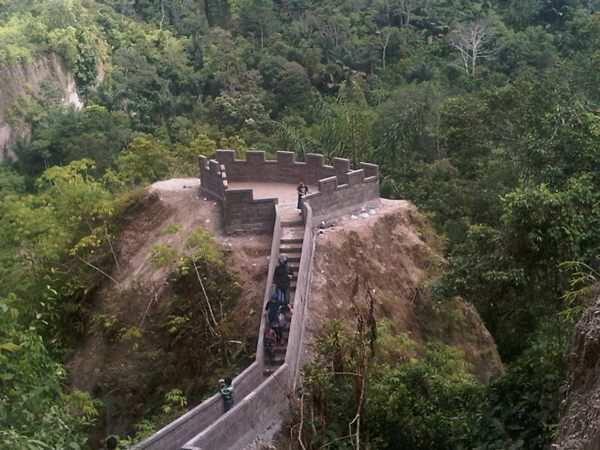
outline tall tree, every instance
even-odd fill
[[[458,51],[462,62],[463,68],[466,74],[474,78],[476,77],[476,71],[481,59],[489,58],[494,54],[494,50],[491,46],[491,41],[494,33],[489,24],[483,20],[478,20],[465,24],[458,25],[449,35],[449,42],[452,48]]]

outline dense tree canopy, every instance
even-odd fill
[[[18,161],[0,167],[0,407],[0,447],[45,448],[63,445],[53,431],[58,420],[68,429],[61,435],[77,448],[94,409],[84,401],[85,413],[71,411],[71,398],[62,393],[60,359],[78,332],[66,323],[84,324],[82,302],[103,275],[92,267],[110,268],[110,241],[116,231],[116,217],[131,198],[130,190],[169,175],[196,175],[196,156],[224,147],[295,151],[299,158],[311,151],[380,163],[382,170],[382,195],[415,201],[447,239],[448,272],[435,284],[432,294],[441,302],[458,295],[475,304],[497,342],[508,374],[490,387],[479,386],[454,364],[456,357],[445,349],[433,348],[423,362],[379,370],[373,389],[376,400],[367,406],[379,424],[402,423],[411,433],[392,436],[384,426],[370,428],[374,442],[391,449],[396,439],[413,448],[543,448],[551,438],[564,359],[564,343],[573,323],[564,323],[569,276],[565,262],[597,267],[600,255],[600,2],[596,0],[287,0],[142,0],[0,0],[0,66],[27,64],[52,51],[74,75],[85,106],[81,111],[64,106],[52,85],[9,106],[8,121],[31,129],[31,137],[14,145]],[[42,369],[54,372],[36,398],[24,398]],[[526,422],[518,417],[519,398],[526,390],[529,396],[523,407],[536,418]],[[345,433],[344,415],[330,422],[332,440]],[[454,410],[470,428],[451,429],[448,421]],[[14,418],[7,402],[32,413]],[[415,388],[429,382],[433,390],[421,395]],[[403,403],[389,393],[403,392]],[[467,398],[478,404],[469,410]],[[27,348],[28,358],[17,358]]]

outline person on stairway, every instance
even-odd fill
[[[276,345],[277,337],[276,333],[271,327],[267,327],[264,338],[264,346],[268,364],[273,366],[274,362],[274,346]]]
[[[282,333],[280,321],[280,311],[281,305],[277,293],[276,289],[265,307],[265,311],[267,311],[267,315],[269,327],[275,332],[276,336],[277,344],[281,343],[282,339]]]
[[[304,197],[308,194],[309,190],[307,185],[305,185],[303,181],[300,181],[300,182],[297,188],[298,198],[297,209],[299,209],[302,214]]]
[[[232,384],[232,380],[229,376],[224,379],[219,379],[219,391],[221,396],[223,400],[223,412],[225,413],[233,407],[234,401],[233,394],[234,390]]]
[[[291,276],[288,264],[288,259],[284,254],[279,257],[279,263],[275,269],[274,276],[274,281],[276,288],[278,292],[278,297],[281,304],[286,306],[286,309],[289,302],[289,296],[290,278]]]

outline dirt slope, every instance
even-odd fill
[[[198,179],[177,179],[153,184],[139,203],[125,215],[125,227],[115,244],[119,265],[111,275],[119,284],[107,282],[96,296],[90,312],[92,319],[86,336],[67,363],[72,387],[90,392],[103,400],[106,408],[104,423],[98,433],[122,433],[130,431],[133,423],[146,415],[150,396],[160,397],[167,389],[177,387],[177,367],[166,367],[160,352],[160,345],[145,334],[153,322],[164,321],[165,307],[173,298],[168,276],[173,267],[158,268],[151,261],[152,250],[157,244],[168,245],[180,254],[186,254],[185,242],[193,231],[201,227],[212,233],[225,250],[230,266],[237,275],[242,292],[240,301],[231,315],[240,340],[247,343],[248,348],[253,348],[258,329],[271,243],[270,235],[227,237],[221,234],[219,206],[214,202],[198,197]],[[164,386],[164,379],[172,378],[171,386]],[[132,330],[129,336],[121,330]],[[191,349],[200,352],[206,349]],[[115,339],[110,333],[118,335]]]
[[[362,290],[369,288],[373,293],[376,301],[375,317],[377,321],[388,320],[394,333],[404,333],[419,345],[431,340],[437,340],[463,350],[466,360],[471,363],[473,372],[483,382],[502,373],[503,369],[494,341],[473,307],[458,299],[438,305],[429,300],[425,283],[443,269],[445,262],[441,257],[441,244],[427,223],[412,204],[404,201],[381,200],[380,207],[340,219],[334,226],[323,230],[317,235],[308,327],[309,339],[317,333],[326,321],[337,318],[351,319],[353,315],[351,301],[352,291],[357,275]]]
[[[558,443],[554,448],[562,450],[600,450],[600,295],[598,295],[594,304],[590,306],[576,326],[575,333],[568,360],[568,375],[564,401],[561,407],[561,417],[559,425],[559,436]]]

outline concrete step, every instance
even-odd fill
[[[266,377],[268,377],[272,375],[283,363],[283,362],[280,364],[276,365],[272,365],[266,364],[264,369],[263,371],[263,375]]]
[[[284,231],[301,232],[303,233],[304,231],[304,226],[303,222],[301,222],[299,223],[291,224],[284,227]]]
[[[279,367],[280,366],[267,366],[263,371],[263,375],[264,377],[268,377],[274,374]]]
[[[291,253],[301,253],[302,251],[302,244],[300,243],[292,243],[290,244],[280,244],[280,253],[290,254]]]
[[[294,244],[299,245],[301,246],[303,242],[303,237],[282,237],[280,240],[280,245]]]
[[[303,217],[293,218],[289,217],[281,220],[281,223],[280,221],[282,227],[291,227],[295,228],[304,226],[304,222],[302,218]]]
[[[275,354],[271,361],[265,353],[265,364],[267,367],[278,366],[282,365],[285,361],[285,352],[282,354]]]
[[[302,253],[282,253],[280,249],[280,256],[286,256],[287,258],[288,263],[296,262],[300,262],[301,254]]]
[[[276,345],[273,348],[273,353],[276,355],[285,355],[285,354],[287,350],[287,342],[286,344]]]
[[[304,232],[304,226],[300,227],[282,227],[281,237],[280,239],[280,243],[289,244],[297,244],[303,242]]]

